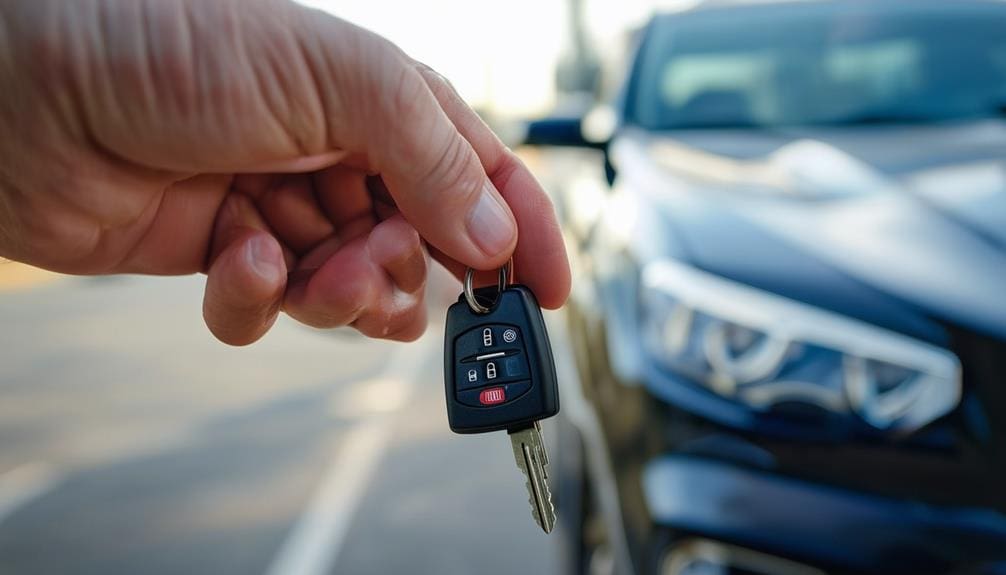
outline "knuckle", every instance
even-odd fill
[[[417,340],[422,336],[425,331],[427,326],[427,322],[425,318],[419,320],[410,325],[405,326],[399,330],[387,336],[386,339],[401,342],[412,342]]]
[[[415,68],[434,92],[438,94],[456,94],[456,90],[452,82],[447,78],[431,67],[421,62],[417,61],[413,64]]]
[[[396,341],[413,341],[422,335],[428,322],[422,297],[413,296],[409,302],[396,309],[392,309],[390,305],[370,310],[358,318],[351,324],[354,328],[367,337]],[[399,306],[403,305],[400,301]]]
[[[305,308],[293,306],[288,306],[285,310],[288,315],[297,321],[307,326],[319,329],[333,329],[350,325],[366,311],[366,305],[356,303],[348,303],[343,306],[324,308]]]
[[[358,319],[368,313],[370,306],[364,286],[357,289],[349,289],[341,293],[335,293],[329,301],[321,301],[303,311],[297,319],[308,325],[321,328],[335,328],[350,325]],[[357,286],[348,286],[352,288]]]
[[[416,70],[410,66],[397,66],[397,72],[393,74],[389,92],[390,96],[388,113],[386,117],[393,118],[398,122],[409,124],[421,123],[427,121],[428,110],[424,93],[427,89],[426,85]]]
[[[435,159],[426,173],[420,178],[421,188],[432,194],[447,190],[450,194],[446,208],[450,210],[452,208],[460,210],[474,202],[481,189],[482,175],[479,170],[472,169],[475,161],[473,151],[467,141],[454,134],[445,139],[434,155]]]

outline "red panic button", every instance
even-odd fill
[[[506,398],[504,388],[502,387],[494,387],[482,390],[479,395],[479,402],[483,405],[496,405],[504,402]]]

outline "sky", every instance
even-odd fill
[[[390,39],[415,58],[436,69],[450,80],[470,104],[502,115],[523,116],[546,113],[555,102],[554,70],[560,56],[569,43],[567,0],[509,0],[505,2],[480,0],[299,0],[304,4],[316,7],[373,30]],[[595,44],[606,50],[620,40],[628,27],[638,25],[652,9],[652,0],[585,0],[587,24]]]

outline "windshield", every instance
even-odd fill
[[[860,3],[850,5],[801,4],[724,8],[657,17],[643,50],[637,80],[630,98],[629,118],[649,129],[944,121],[1002,115],[1006,106],[1006,4],[950,3],[940,5],[928,3],[884,5]]]

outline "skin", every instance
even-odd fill
[[[0,256],[68,274],[207,274],[203,313],[208,327],[220,340],[235,345],[251,344],[265,334],[281,310],[305,324],[323,328],[351,325],[368,336],[405,340],[417,338],[427,325],[422,299],[430,255],[458,275],[467,267],[492,271],[512,258],[520,281],[533,289],[544,307],[559,308],[569,293],[570,272],[553,207],[534,177],[436,72],[414,61],[385,39],[324,13],[280,0],[0,0]]]

